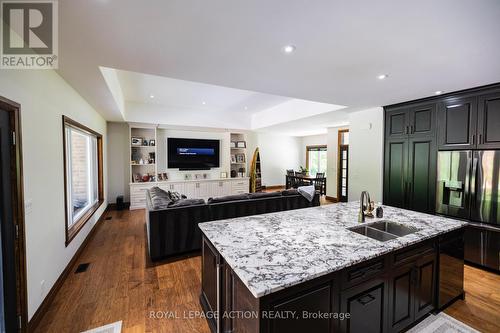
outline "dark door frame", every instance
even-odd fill
[[[342,198],[341,192],[342,188],[342,171],[341,173],[342,166],[341,162],[342,163],[341,151],[342,147],[347,149],[347,154],[349,154],[348,147],[350,146],[347,144],[341,144],[342,134],[344,133],[348,133],[350,129],[339,129],[338,132],[337,158],[337,198],[338,202],[342,202],[341,198]],[[345,202],[347,202],[348,188],[348,180],[346,177],[346,198]],[[348,172],[349,163],[347,160],[347,174]]]
[[[12,182],[11,189],[12,200],[13,220],[16,225],[17,231],[15,255],[16,253],[16,265],[17,291],[18,295],[17,302],[17,313],[20,317],[20,332],[27,332],[27,289],[26,266],[25,222],[24,215],[23,173],[22,164],[21,118],[20,111],[20,104],[0,96],[0,109],[9,112],[10,129],[13,133],[13,137],[14,143],[11,147],[11,165],[10,169]]]

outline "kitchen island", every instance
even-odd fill
[[[297,210],[203,223],[199,225],[203,233],[202,287],[200,300],[213,332],[375,332],[398,332],[410,326],[432,311],[439,310],[463,295],[463,229],[468,223],[442,217],[384,206],[384,217],[369,219],[363,224],[358,223],[359,201]],[[363,228],[371,225],[375,228]]]

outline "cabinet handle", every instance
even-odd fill
[[[405,126],[405,134],[407,135],[409,131],[408,128],[408,126]]]
[[[375,297],[370,294],[368,294],[364,296],[357,299],[358,302],[363,305],[366,305],[370,303],[376,299]]]
[[[410,134],[413,134],[414,132],[414,130],[413,125],[410,125]]]
[[[479,134],[478,144],[483,144],[482,135],[483,134]]]
[[[475,134],[473,134],[472,137],[472,145],[476,144],[475,143]]]

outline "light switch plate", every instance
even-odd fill
[[[24,209],[25,211],[25,215],[28,215],[32,213],[32,200],[30,199],[26,199],[25,201],[25,205]]]

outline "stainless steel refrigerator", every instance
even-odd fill
[[[436,212],[450,216],[468,219],[479,222],[500,225],[500,151],[492,150],[483,150],[477,151],[466,150],[462,151],[439,151],[438,156],[437,185],[436,198]]]

